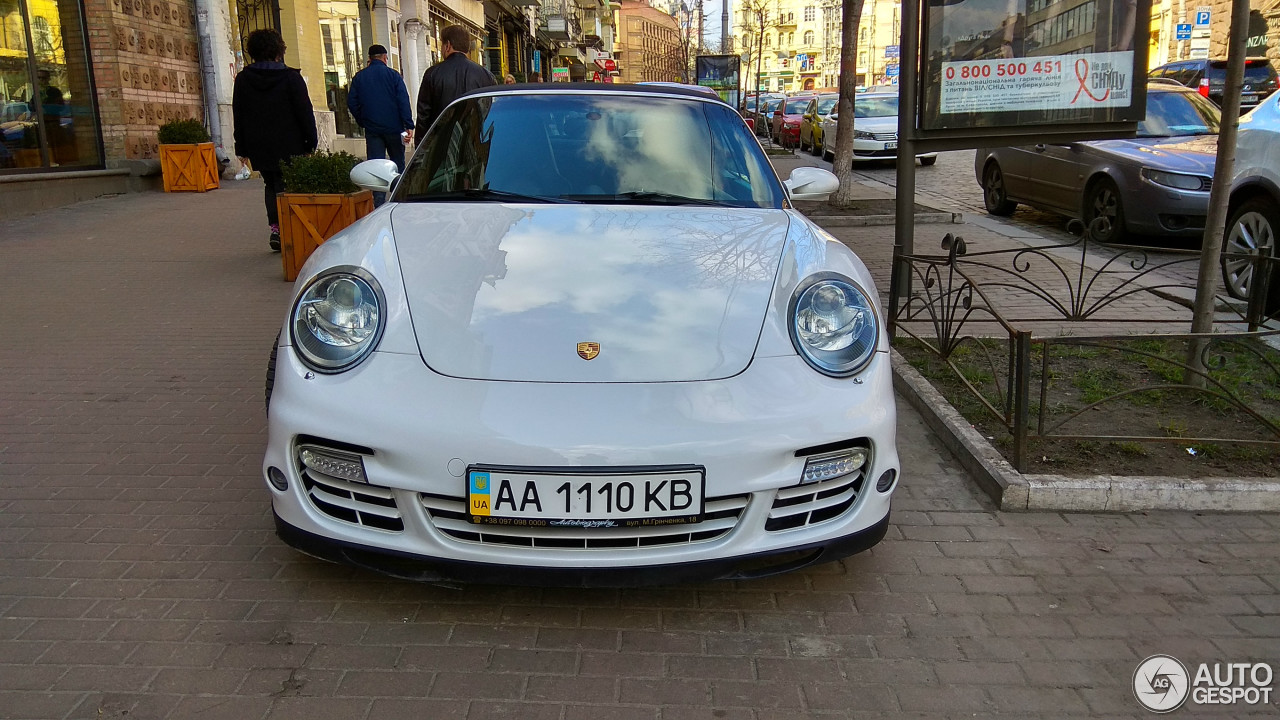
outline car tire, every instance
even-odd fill
[[[1083,218],[1086,230],[1095,241],[1106,243],[1122,243],[1128,235],[1125,225],[1123,205],[1118,188],[1112,179],[1103,177],[1094,182],[1087,188],[1083,210]],[[1106,223],[1099,223],[1101,230],[1095,229],[1094,224],[1101,217]]]
[[[933,166],[937,161],[937,155],[929,157],[921,157],[920,162],[922,166]]]
[[[811,144],[811,154],[817,157],[823,157],[825,153],[824,146],[817,145],[816,140]]]
[[[984,170],[982,183],[984,206],[989,214],[1000,216],[1007,216],[1012,215],[1018,204],[1008,199],[1002,172],[998,164],[994,161],[989,163]]]
[[[268,360],[267,367],[265,385],[265,405],[268,410],[273,391],[275,377],[278,348],[278,336],[274,343]]]
[[[1280,231],[1280,205],[1267,198],[1251,198],[1233,211],[1226,226],[1226,233],[1223,240],[1223,255],[1220,261],[1224,286],[1229,295],[1234,298],[1248,300],[1254,267],[1248,260],[1241,258],[1228,258],[1226,254],[1273,255],[1277,252],[1277,235]]]

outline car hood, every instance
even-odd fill
[[[487,380],[550,382],[659,382],[721,379],[742,372],[751,361],[758,341],[790,221],[786,211],[680,206],[398,204],[391,217],[412,322],[423,359],[434,371],[454,377]]]
[[[1203,135],[1160,138],[1143,138],[1097,141],[1088,144],[1101,153],[1128,160],[1144,166],[1171,171],[1212,176],[1216,165],[1217,135]]]
[[[855,118],[854,125],[855,129],[861,131],[879,134],[884,133],[896,133],[898,126],[898,121],[897,116],[886,116],[884,117]]]

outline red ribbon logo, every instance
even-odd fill
[[[1087,84],[1089,65],[1087,59],[1081,58],[1076,61],[1074,68],[1076,76],[1079,83],[1079,87],[1071,102],[1072,105],[1077,101],[1081,93],[1085,94],[1091,99],[1097,102],[1102,102],[1108,99],[1112,88],[1108,88],[1100,97],[1093,95]]]

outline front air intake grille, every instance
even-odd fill
[[[389,488],[373,485],[351,482],[323,474],[304,467],[301,472],[304,487],[309,500],[316,509],[333,519],[359,526],[394,532],[404,531],[404,524],[393,493]]]
[[[616,528],[522,527],[472,524],[467,517],[465,499],[422,493],[419,499],[434,526],[449,537],[459,541],[484,544],[544,548],[599,549],[639,548],[711,541],[724,536],[736,526],[743,510],[747,506],[749,494],[706,499],[703,520],[697,523]]]
[[[853,473],[821,482],[783,488],[777,492],[765,526],[766,531],[778,531],[794,529],[813,525],[834,519],[849,510],[856,501],[861,492],[865,482],[863,469]]]

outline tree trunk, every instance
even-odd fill
[[[830,204],[837,207],[847,207],[852,203],[854,186],[852,171],[854,131],[854,108],[857,83],[856,64],[858,52],[858,29],[864,2],[860,0],[842,0],[842,32],[839,86],[838,120],[833,165],[834,172],[839,180],[839,188],[829,199]]]
[[[1213,183],[1200,260],[1191,333],[1212,333],[1221,254],[1231,182],[1233,175],[1238,125],[1240,96],[1245,62],[1247,33],[1250,8],[1249,0],[1233,0],[1228,47],[1228,59],[1222,102],[1222,113]],[[1187,365],[1192,369],[1185,372],[1183,383],[1197,387],[1205,387],[1204,379],[1199,373],[1204,372],[1203,349],[1206,344],[1201,338],[1189,343]]]

